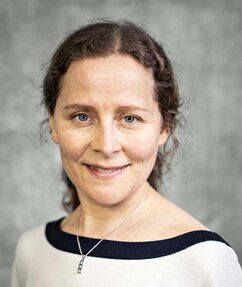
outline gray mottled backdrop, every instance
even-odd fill
[[[57,148],[50,142],[40,148],[36,130],[43,116],[43,111],[39,105],[41,93],[41,81],[46,63],[57,44],[67,32],[92,19],[105,17],[130,19],[142,24],[159,40],[163,42],[174,64],[182,95],[188,104],[186,113],[191,134],[183,135],[183,159],[179,156],[173,175],[168,176],[163,188],[166,195],[205,224],[222,235],[234,248],[242,261],[241,223],[242,213],[242,136],[241,132],[242,116],[242,54],[242,0],[229,0],[169,0],[165,1],[89,0],[0,0],[0,131],[1,135],[0,166],[1,193],[0,208],[0,287],[8,287],[10,270],[17,238],[26,229],[64,215],[60,202],[64,188],[60,182],[60,162]]]

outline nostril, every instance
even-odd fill
[[[108,139],[110,140],[104,140],[100,141],[100,140],[93,141],[91,147],[93,151],[101,153],[105,155],[111,156],[109,155],[117,154],[121,149],[121,145],[117,142],[113,141],[113,139]]]

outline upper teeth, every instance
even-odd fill
[[[98,171],[99,172],[106,173],[110,173],[116,170],[117,169],[107,169],[99,168],[92,166],[89,167],[92,169],[94,169]]]
[[[99,172],[106,173],[110,173],[116,170],[111,169],[107,169],[97,168],[98,173]]]

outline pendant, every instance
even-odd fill
[[[83,256],[80,261],[77,272],[78,273],[80,274],[82,271],[83,266],[85,258],[84,256]]]

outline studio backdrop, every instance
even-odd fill
[[[166,176],[164,184],[159,190],[210,228],[224,237],[234,248],[242,263],[242,135],[241,131],[242,117],[242,57],[241,53],[242,49],[242,0],[137,0],[133,1],[121,0],[21,0],[0,0],[0,136],[1,140],[0,159],[0,180],[1,184],[0,213],[0,287],[9,287],[9,277],[17,239],[24,230],[65,215],[61,205],[61,199],[65,188],[60,179],[61,165],[57,148],[46,134],[46,143],[42,144],[39,137],[39,124],[46,116],[40,104],[41,92],[41,83],[46,65],[59,41],[70,31],[97,18],[128,19],[141,25],[163,44],[173,62],[182,97],[184,101],[185,127],[180,133],[181,148],[174,162],[173,171]]]

